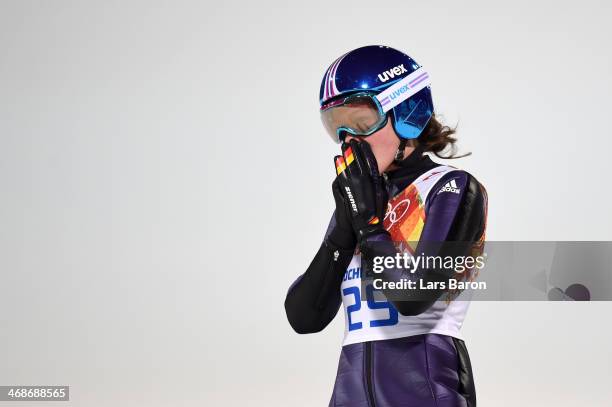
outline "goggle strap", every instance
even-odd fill
[[[376,96],[382,107],[384,113],[385,113],[431,84],[429,75],[422,66],[404,78],[377,95]]]

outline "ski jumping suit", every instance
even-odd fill
[[[460,331],[469,303],[460,292],[454,297],[446,290],[435,293],[431,300],[394,302],[377,300],[368,288],[363,293],[361,281],[361,255],[343,242],[332,241],[329,237],[335,221],[333,216],[321,247],[305,273],[298,278],[289,289],[285,302],[287,317],[294,330],[299,333],[314,333],[322,330],[330,323],[343,302],[345,313],[345,335],[333,392],[329,406],[364,407],[476,407],[476,398],[469,356]],[[384,224],[393,241],[416,242],[422,241],[473,242],[473,247],[482,248],[485,233],[487,200],[485,189],[467,172],[435,163],[418,149],[400,163],[399,168],[386,174],[390,198]]]

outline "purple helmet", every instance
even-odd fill
[[[319,97],[322,111],[338,100],[353,94],[363,94],[368,95],[376,102],[381,114],[385,115],[390,111],[393,127],[401,139],[413,139],[418,137],[431,118],[434,111],[430,88],[429,74],[409,56],[402,52],[386,46],[373,45],[361,47],[347,53],[335,60],[327,70],[322,80]],[[381,127],[387,124],[385,120]]]

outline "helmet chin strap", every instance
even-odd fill
[[[406,146],[408,142],[408,139],[400,138],[400,143],[394,157],[394,163],[397,164],[403,160],[404,158],[404,151]]]

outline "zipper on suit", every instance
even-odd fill
[[[373,355],[371,349],[372,343],[368,341],[369,342],[365,342],[365,364],[366,386],[366,391],[370,407],[375,407],[375,403],[373,391],[372,380],[373,380],[372,375],[372,361]]]

